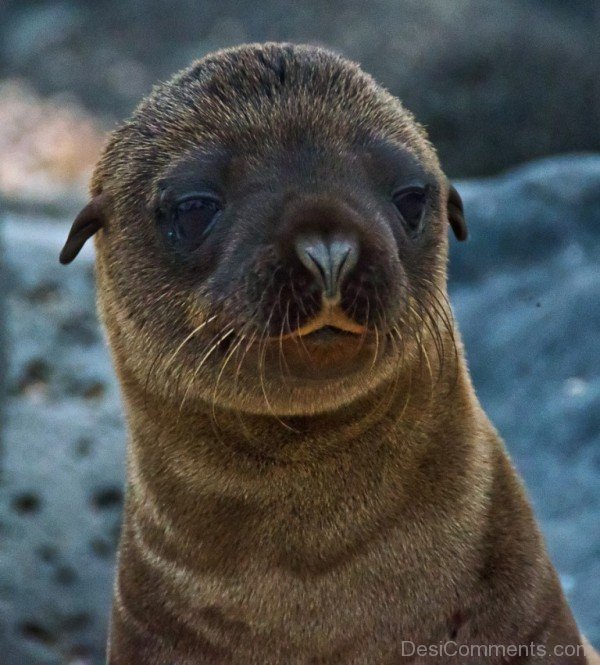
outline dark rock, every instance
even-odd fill
[[[595,0],[573,2],[530,0],[453,0],[451,10],[447,0],[338,0],[326,3],[282,3],[277,0],[263,0],[258,12],[254,0],[225,0],[205,2],[150,0],[100,0],[96,3],[50,0],[43,2],[19,0],[0,4],[0,75],[24,78],[32,82],[42,94],[69,94],[112,120],[126,116],[156,80],[161,80],[211,50],[244,42],[278,40],[325,44],[360,62],[405,103],[427,127],[449,173],[464,176],[492,173],[524,160],[561,152],[600,149],[600,98],[598,94],[597,11]]]

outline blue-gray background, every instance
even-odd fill
[[[154,83],[211,49],[247,40],[287,39],[328,45],[359,61],[426,123],[448,173],[456,179],[464,199],[472,237],[466,245],[452,243],[450,274],[451,295],[479,398],[501,433],[528,488],[566,592],[582,629],[600,646],[600,136],[598,5],[597,1],[523,0],[391,0],[281,3],[224,0],[203,2],[149,0],[3,2],[0,6],[0,320],[0,386],[4,390],[0,482],[0,661],[5,665],[101,664],[122,497],[124,433],[118,391],[95,316],[91,248],[70,268],[59,268],[55,259],[71,217],[82,201],[81,177],[95,158],[100,132],[125,116]]]

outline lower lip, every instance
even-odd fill
[[[325,327],[318,329],[307,335],[303,335],[303,339],[306,341],[325,342],[331,342],[344,339],[360,339],[360,335],[331,326],[325,326]]]

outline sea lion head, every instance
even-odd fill
[[[92,200],[77,218],[60,260],[69,263],[88,237],[100,229],[96,237],[99,302],[121,378],[137,382],[169,404],[210,403],[244,412],[297,416],[333,410],[373,391],[408,364],[421,340],[447,316],[440,303],[446,290],[447,230],[449,222],[460,240],[467,236],[459,196],[448,183],[424,131],[402,105],[355,64],[321,48],[279,44],[241,46],[207,56],[156,89],[112,135],[97,166],[92,183]]]

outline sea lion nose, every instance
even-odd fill
[[[345,279],[357,263],[359,251],[358,241],[354,237],[347,235],[337,235],[327,238],[316,235],[299,236],[295,242],[295,250],[301,262],[314,276],[321,285],[324,296],[330,299],[339,297],[341,287]]]

